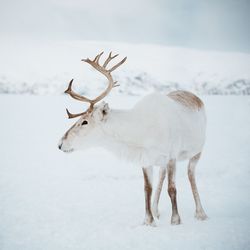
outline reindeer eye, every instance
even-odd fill
[[[88,121],[84,120],[81,125],[87,125],[88,123]]]

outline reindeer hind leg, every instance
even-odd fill
[[[173,225],[177,225],[181,223],[181,220],[178,212],[177,203],[176,193],[177,194],[175,183],[176,162],[176,160],[170,160],[168,163],[167,169],[168,173],[168,193],[170,197],[172,205],[172,209],[171,224]]]
[[[196,209],[195,214],[195,218],[199,220],[205,220],[207,217],[206,213],[204,211],[203,207],[202,207],[198,191],[196,184],[195,173],[195,168],[200,158],[201,154],[202,153],[198,153],[198,154],[192,157],[189,162],[188,169],[188,175],[192,190],[193,196],[195,201]]]

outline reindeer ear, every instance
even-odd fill
[[[108,103],[103,103],[103,105],[101,109],[101,111],[104,118],[107,114],[108,114],[110,109]]]
[[[96,108],[93,113],[93,117],[94,116],[96,120],[102,121],[105,120],[108,114],[110,109],[107,103],[103,102],[97,107]]]

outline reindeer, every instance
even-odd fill
[[[195,95],[186,91],[175,91],[165,95],[157,93],[151,94],[146,96],[135,105],[132,109],[126,110],[122,110],[110,109],[107,103],[103,102],[97,105],[96,104],[105,98],[117,84],[113,79],[111,73],[126,61],[126,57],[121,61],[109,69],[107,67],[111,60],[118,56],[110,54],[101,66],[99,61],[103,53],[103,51],[92,60],[88,58],[82,60],[90,65],[102,74],[108,79],[108,87],[100,95],[93,99],[90,99],[76,93],[72,90],[73,79],[71,80],[65,93],[69,94],[72,98],[89,104],[89,108],[84,112],[76,114],[72,114],[66,109],[69,118],[80,117],[78,121],[67,131],[61,139],[58,145],[59,149],[65,152],[72,152],[75,150],[88,148],[96,145],[101,146],[111,151],[118,156],[138,164],[142,167],[144,178],[145,204],[145,217],[144,224],[147,225],[155,226],[155,222],[154,217],[159,218],[158,204],[163,184],[166,174],[168,178],[168,193],[170,197],[172,205],[172,209],[171,224],[178,225],[181,221],[177,207],[175,179],[176,165],[176,161],[189,160],[188,169],[188,175],[196,207],[195,217],[200,220],[205,220],[207,217],[202,207],[196,184],[195,175],[195,168],[200,158],[205,140],[206,118],[203,102]],[[153,203],[151,206],[152,184],[152,175],[153,171],[152,166],[160,166],[159,179]]]

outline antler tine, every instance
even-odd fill
[[[99,60],[102,55],[104,52],[100,52],[102,53],[98,54],[94,60],[94,62],[96,62],[99,66]]]
[[[68,109],[66,107],[66,111],[69,119],[75,118],[83,115],[87,113],[87,111],[85,112],[74,114],[70,113]]]
[[[102,52],[96,55],[96,57],[94,58],[94,60],[92,60],[94,62],[98,63],[99,59],[104,52],[102,51]],[[90,60],[91,61],[91,60]]]
[[[113,59],[119,55],[120,54],[117,54],[113,56],[112,55],[112,50],[109,54],[108,58],[106,59],[103,65],[104,70],[105,69],[109,62]]]
[[[113,88],[116,87],[120,86],[120,84],[116,84],[119,82],[117,81],[115,81],[113,87]]]
[[[69,84],[67,89],[66,89],[64,93],[67,93],[68,94],[73,98],[80,101],[91,103],[91,100],[74,92],[72,89],[73,80],[75,79],[72,79]]]
[[[115,65],[110,69],[108,70],[110,73],[120,66],[121,65],[126,61],[127,57],[126,57],[124,58],[120,61],[120,62]]]
[[[80,60],[88,63],[91,64],[91,65],[95,63],[95,64],[99,65],[99,60],[102,55],[104,52],[99,53],[101,54],[96,55],[94,59],[92,60],[88,58],[84,59],[82,59]]]
[[[71,92],[73,80],[75,79],[71,79],[71,81],[69,83],[68,87],[64,92],[64,93],[68,93]]]
[[[95,62],[99,55],[99,54],[94,58],[93,62]]]

